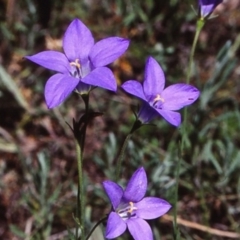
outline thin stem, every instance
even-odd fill
[[[130,139],[132,135],[131,133],[127,135],[124,140],[123,143],[122,147],[121,147],[119,155],[117,159],[117,164],[116,175],[116,179],[115,179],[116,181],[120,178],[121,170],[123,159],[127,145],[129,139]]]
[[[177,225],[177,209],[178,195],[179,181],[180,173],[181,161],[183,160],[183,156],[184,148],[186,147],[187,143],[187,108],[184,109],[183,125],[181,133],[182,137],[180,148],[179,158],[178,159],[176,169],[176,176],[175,174],[176,182],[175,194],[174,205],[174,219],[173,223],[174,227],[174,231],[175,239],[179,240],[180,236]],[[187,74],[186,79],[186,83],[189,84],[193,65],[193,61],[197,43],[199,36],[200,33],[205,23],[204,19],[199,19],[197,22],[196,26],[196,30],[191,50],[189,60]]]
[[[85,221],[84,223],[85,217],[84,211],[85,207],[84,190],[83,176],[82,157],[82,150],[79,142],[76,138],[75,143],[76,141],[77,164],[78,166],[78,204],[77,202],[78,210],[78,219],[80,219],[81,229],[81,239],[84,239],[85,231]],[[80,207],[80,212],[79,209],[79,205]],[[78,233],[77,236],[75,237],[78,237]]]
[[[191,49],[188,66],[186,81],[187,84],[189,84],[190,80],[193,63],[193,60],[199,35],[205,23],[205,20],[203,19],[199,19],[197,22],[196,26],[196,30],[193,42]],[[187,131],[186,133],[187,125],[186,127],[187,121],[187,108],[185,108],[184,111],[183,124],[182,133],[182,137],[181,152],[182,154],[185,145],[187,142]]]
[[[83,155],[86,132],[88,122],[89,106],[89,95],[83,95],[82,97],[84,101],[85,105],[85,114],[86,118],[83,124],[80,135],[76,134],[75,136],[76,150],[77,155],[78,175],[78,197],[77,201],[78,215],[77,215],[79,220],[80,218],[81,234],[81,240],[85,239],[85,199],[83,171]],[[76,230],[76,239],[78,239],[78,230]],[[78,134],[79,129],[75,129],[75,130]]]
[[[178,157],[176,173],[175,172],[176,184],[174,200],[174,219],[173,223],[174,227],[174,234],[175,238],[174,239],[178,240],[179,238],[179,233],[177,223],[177,211],[178,195],[179,180],[180,172],[180,168],[182,156],[182,152],[181,152],[180,152],[179,157]],[[181,144],[180,150],[181,151],[182,146],[183,145],[182,142],[184,141],[181,141]]]
[[[191,49],[188,66],[186,81],[187,84],[189,84],[190,80],[193,63],[193,60],[199,35],[205,23],[205,20],[201,19],[200,18],[197,22],[196,26],[196,30],[193,42]],[[187,108],[185,108],[184,111],[183,123],[182,132],[182,136],[181,153],[182,153],[184,148],[187,144],[187,131],[186,133],[187,125],[186,127],[187,121]]]
[[[107,217],[103,217],[105,218],[100,219],[95,225],[90,232],[86,238],[86,240],[88,240],[94,231],[98,226],[99,225],[107,219]]]
[[[192,68],[193,64],[193,60],[194,56],[197,43],[199,36],[200,33],[205,23],[206,22],[202,19],[199,19],[197,22],[196,30],[193,43],[192,46],[190,54],[188,67],[187,74],[186,83],[189,84],[191,75]]]
[[[84,99],[85,106],[86,122],[84,126],[82,127],[85,129],[83,129],[81,141],[82,153],[83,154],[84,147],[85,143],[86,133],[87,126],[89,115],[88,117],[89,113],[89,94],[85,94],[87,95],[82,95],[83,101]]]
[[[126,136],[124,140],[118,156],[117,161],[116,178],[115,180],[117,181],[120,177],[122,164],[123,160],[127,145],[128,141],[131,137],[134,132],[135,131],[141,127],[142,125],[142,123],[137,119],[136,119],[131,129],[130,133]]]

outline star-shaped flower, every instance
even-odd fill
[[[198,3],[199,7],[199,11],[201,18],[207,18],[214,10],[219,4],[223,2],[223,0],[199,0]]]
[[[182,84],[174,84],[164,89],[165,83],[165,79],[163,71],[159,65],[153,57],[149,57],[146,64],[145,71],[145,76],[144,80],[143,85],[135,80],[130,80],[124,83],[122,87],[125,91],[143,100],[143,104],[138,113],[138,119],[143,123],[147,123],[157,116],[160,115],[166,120],[170,123],[175,126],[179,126],[181,122],[181,114],[175,111],[193,103],[199,96],[199,91],[194,87],[190,85],[181,83]]]
[[[103,184],[105,190],[111,202],[113,208],[111,212],[108,217],[106,230],[105,237],[110,240],[119,236],[125,232],[127,228],[132,236],[135,240],[153,240],[152,230],[149,225],[144,219],[154,219],[159,217],[165,214],[172,206],[166,201],[162,199],[154,197],[144,197],[147,189],[147,178],[146,173],[143,167],[141,167],[134,173],[129,181],[127,186],[125,190],[120,186],[114,182],[110,181],[104,181]]]
[[[101,87],[112,91],[116,91],[117,86],[115,78],[111,70],[105,66],[113,62],[125,52],[129,45],[129,40],[117,37],[110,37],[102,40],[94,44],[94,40],[90,31],[79,19],[75,19],[70,24],[65,33],[63,40],[63,53],[55,51],[44,51],[32,56],[26,56],[26,58],[48,69],[59,72],[48,79],[45,88],[45,97],[48,108],[53,108],[59,105],[75,90],[81,93],[88,93],[92,86]]]

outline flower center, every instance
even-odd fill
[[[74,77],[77,78],[81,78],[81,64],[79,63],[79,59],[74,60],[76,61],[70,62],[70,66],[72,66],[72,69],[70,74]]]
[[[137,208],[135,207],[133,202],[129,202],[128,204],[124,204],[121,208],[122,209],[117,210],[118,215],[124,220],[131,218],[129,217],[133,217],[137,214],[135,214],[135,210],[137,210]]]
[[[153,106],[157,106],[156,105],[160,100],[163,104],[165,100],[162,98],[160,94],[156,94],[158,95],[153,99]]]
[[[77,59],[73,62],[70,62],[71,67],[72,66],[74,66],[79,69],[80,69],[80,66],[79,59]]]

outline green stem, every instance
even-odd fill
[[[193,42],[191,49],[188,66],[186,81],[187,84],[189,84],[191,75],[191,73],[193,65],[193,61],[195,52],[198,39],[201,31],[205,23],[205,20],[203,19],[199,19],[197,22],[196,26],[196,30]],[[182,134],[181,152],[182,154],[184,147],[185,143],[187,143],[187,131],[186,133],[187,125],[186,127],[187,121],[187,108],[185,108],[184,111],[183,123]]]
[[[78,219],[80,219],[81,229],[81,239],[84,239],[85,235],[85,220],[85,216],[84,211],[85,207],[84,190],[83,176],[82,157],[82,150],[79,142],[76,138],[76,150],[77,156],[78,174],[78,204],[77,202],[78,210]],[[78,239],[78,234],[77,232],[76,238]],[[79,205],[80,207],[80,212],[79,209]]]
[[[196,26],[196,30],[193,42],[191,49],[188,66],[186,81],[187,84],[189,84],[192,70],[193,66],[193,60],[199,35],[205,23],[205,20],[201,19],[200,18],[197,22]],[[183,123],[182,132],[182,137],[181,150],[181,154],[183,151],[184,145],[187,145],[187,132],[186,134],[187,125],[186,127],[187,121],[187,108],[185,108],[184,111]]]
[[[95,225],[90,232],[86,238],[86,240],[88,240],[94,231],[97,227],[99,225],[107,219],[107,217],[103,217],[105,218],[100,219]]]
[[[87,95],[82,95],[83,101],[84,99],[85,106],[86,122],[84,126],[83,126],[84,128],[82,134],[81,143],[82,151],[83,153],[84,146],[85,144],[86,132],[89,114],[89,94],[85,94]]]
[[[137,118],[136,121],[134,123],[130,132],[125,138],[124,140],[118,156],[117,161],[116,178],[115,180],[117,181],[120,177],[122,164],[123,159],[126,149],[128,141],[131,137],[134,132],[135,131],[141,127],[142,125],[142,124]]]
[[[88,122],[89,106],[89,96],[88,94],[86,95],[82,95],[85,105],[85,113],[86,119],[83,123],[83,126],[81,130],[81,135],[77,137],[75,137],[76,147],[77,158],[78,172],[78,198],[77,203],[78,215],[77,215],[79,220],[80,218],[81,234],[81,240],[85,239],[85,199],[83,171],[83,155],[86,132]],[[76,239],[78,239],[78,230],[76,230]],[[78,130],[79,129],[75,130],[78,131]]]
[[[184,148],[186,147],[187,143],[187,108],[185,108],[184,111],[183,123],[182,132],[182,138],[180,148],[180,152],[176,168],[176,177],[175,175],[176,181],[175,195],[174,202],[174,219],[173,223],[174,227],[174,231],[175,239],[179,239],[180,235],[177,226],[177,210],[178,194],[179,182],[180,172],[181,162],[183,159]],[[199,36],[200,33],[205,23],[205,20],[201,19],[200,18],[197,22],[196,26],[196,30],[191,50],[189,60],[187,74],[186,79],[186,83],[189,84],[193,65],[193,61],[197,43]]]
[[[188,67],[187,74],[186,82],[188,85],[190,81],[191,73],[193,65],[193,60],[194,56],[197,43],[199,36],[200,33],[205,23],[205,21],[203,19],[199,19],[197,22],[196,30],[193,43],[192,46],[190,54]]]
[[[120,178],[122,163],[125,152],[129,138],[130,139],[132,135],[130,132],[125,138],[120,151],[119,155],[117,159],[117,164],[116,175],[116,179],[115,179],[116,181]]]
[[[177,164],[176,174],[175,178],[176,180],[176,184],[174,200],[174,218],[173,222],[174,228],[174,234],[175,238],[174,239],[178,240],[179,238],[179,233],[177,223],[177,210],[178,194],[179,181],[180,171],[180,165],[182,157],[183,156],[179,156]]]

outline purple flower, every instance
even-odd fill
[[[115,78],[111,70],[105,66],[114,61],[125,52],[129,45],[129,40],[117,37],[110,37],[102,40],[94,44],[94,40],[90,31],[79,19],[75,19],[70,24],[65,33],[63,40],[63,53],[55,51],[44,51],[32,56],[26,56],[26,58],[44,67],[57,72],[59,72],[48,79],[45,88],[45,97],[48,108],[53,108],[59,105],[76,89],[80,94],[88,93],[92,86],[101,87],[112,91],[116,91],[117,86]]]
[[[149,57],[146,63],[145,72],[145,76],[144,80],[143,85],[137,81],[133,80],[129,80],[122,85],[122,88],[127,92],[143,100],[143,104],[138,113],[138,119],[143,123],[147,123],[157,116],[160,115],[168,122],[175,126],[179,126],[181,122],[181,114],[175,111],[193,103],[199,96],[199,91],[195,87],[185,84],[174,84],[164,89],[165,83],[165,79],[163,71],[159,65],[153,57]]]
[[[208,17],[219,4],[223,2],[223,0],[199,0],[199,3],[198,1],[200,15],[203,19],[204,18]]]
[[[104,181],[103,184],[105,190],[111,202],[113,209],[108,218],[105,236],[108,239],[112,239],[117,237],[124,233],[127,227],[135,240],[152,240],[153,238],[151,229],[147,222],[143,219],[154,219],[159,217],[165,214],[171,207],[169,203],[162,199],[154,197],[144,197],[147,189],[147,180],[146,173],[143,167],[141,167],[134,173],[129,181],[125,191],[119,185],[114,182],[110,181]]]

